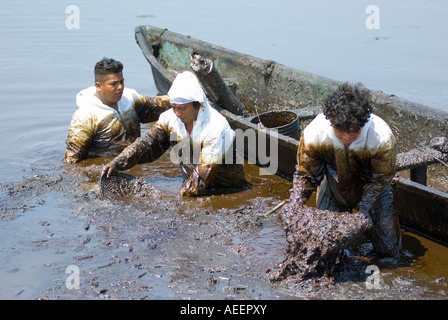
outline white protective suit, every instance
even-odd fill
[[[138,139],[114,159],[117,170],[126,170],[138,163],[143,156],[152,161],[157,159],[172,146],[170,157],[172,162],[181,165],[185,180],[179,194],[189,196],[199,196],[207,189],[213,188],[244,187],[249,185],[245,178],[242,164],[236,164],[236,154],[234,146],[235,134],[224,117],[217,111],[211,107],[196,76],[188,71],[178,74],[169,91],[168,96],[171,104],[184,104],[198,101],[201,105],[190,136],[187,131],[184,124],[176,115],[172,108],[161,114],[157,122],[144,137]]]
[[[342,212],[355,209],[367,216],[372,220],[378,245],[381,251],[389,255],[398,255],[401,245],[401,234],[398,218],[394,211],[392,190],[390,183],[396,171],[396,143],[394,135],[385,121],[372,113],[368,120],[361,129],[360,134],[354,142],[346,149],[343,144],[336,136],[330,122],[323,114],[319,114],[303,131],[297,155],[297,168],[293,178],[293,187],[291,191],[291,201],[304,204],[320,184],[321,189],[318,194],[316,206],[320,209]]]

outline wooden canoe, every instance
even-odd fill
[[[263,135],[267,134],[268,139],[266,146],[270,145],[270,139],[275,139],[279,161],[270,167],[276,168],[276,174],[291,180],[295,169],[297,151],[299,142],[297,132],[307,124],[320,110],[319,106],[328,94],[337,88],[340,82],[290,68],[270,60],[265,60],[254,57],[152,26],[138,26],[135,30],[136,41],[150,65],[156,86],[160,94],[166,94],[178,72],[191,69],[190,59],[194,51],[211,60],[229,88],[251,115],[243,116],[234,114],[221,105],[214,104],[214,107],[224,115],[234,129],[253,130],[259,134],[257,123],[262,115],[274,112],[287,112],[297,115],[298,123],[296,135],[281,132],[281,126],[271,130],[264,130]],[[438,241],[448,243],[448,193],[426,186],[426,166],[434,164],[432,170],[446,172],[447,168],[438,163],[446,159],[446,148],[431,156],[417,158],[421,160],[409,161],[409,154],[419,152],[423,155],[433,153],[416,147],[428,145],[433,137],[448,137],[448,113],[377,91],[372,91],[375,105],[375,113],[387,121],[398,141],[397,171],[410,170],[412,180],[398,177],[393,182],[396,207],[402,224]],[[262,165],[255,154],[250,154],[251,150],[244,148],[244,155]]]

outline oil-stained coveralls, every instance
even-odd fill
[[[118,102],[118,111],[102,103],[95,95],[97,89],[93,86],[79,92],[76,97],[78,109],[73,114],[69,128],[69,132],[66,142],[66,147],[64,161],[68,163],[75,163],[87,158],[107,156],[116,156],[126,147],[136,140],[140,135],[140,123],[144,123],[156,121],[161,113],[170,108],[169,98],[165,96],[148,97],[138,94],[134,89],[124,88],[122,97]]]
[[[113,160],[118,170],[126,170],[140,162],[142,157],[147,158],[149,162],[156,160],[172,146],[170,153],[170,158],[173,163],[180,164],[185,181],[178,193],[183,196],[200,196],[206,190],[215,188],[219,189],[232,187],[243,188],[249,185],[245,177],[243,165],[236,162],[235,145],[235,133],[230,127],[226,119],[217,111],[211,107],[196,76],[190,72],[183,72],[178,75],[169,90],[168,95],[172,104],[186,104],[195,101],[202,103],[190,135],[187,131],[185,125],[176,115],[172,108],[161,114],[159,119],[145,136],[138,139]]]
[[[291,201],[305,204],[313,192],[320,186],[316,206],[320,209],[340,212],[358,210],[371,220],[373,224],[375,241],[381,253],[394,256],[398,254],[401,247],[401,232],[397,216],[394,211],[392,190],[390,183],[396,171],[395,167],[396,159],[396,142],[392,132],[386,122],[376,115],[372,114],[365,125],[361,128],[360,135],[354,140],[346,150],[343,144],[335,135],[330,122],[323,114],[319,114],[303,131],[297,155],[297,165],[291,192]]]

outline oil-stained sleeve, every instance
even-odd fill
[[[389,185],[396,172],[396,158],[397,150],[395,137],[391,135],[390,139],[381,145],[370,160],[370,170],[364,177],[366,184],[364,185],[362,198],[359,204],[359,211],[365,214],[369,214],[379,197],[384,186]]]
[[[96,130],[96,127],[92,118],[84,116],[78,111],[73,114],[71,122],[69,128],[69,132],[68,136],[66,140],[66,148],[64,158],[65,163],[76,163],[86,158],[91,146],[92,140]]]
[[[178,193],[182,196],[187,196],[191,197],[198,196],[202,195],[208,185],[213,181],[222,165],[220,164],[197,164],[194,168],[188,179],[186,179]]]
[[[317,148],[311,148],[306,143],[302,133],[297,154],[297,163],[295,172],[293,178],[293,183],[292,188],[290,191],[290,200],[295,203],[297,202],[302,204],[306,204],[306,202],[317,188],[317,187],[321,182],[323,178],[323,173],[324,163],[319,154]]]
[[[118,170],[125,170],[130,168],[139,163],[143,163],[155,161],[169,149],[170,145],[170,132],[167,127],[157,122],[143,137],[135,139],[136,141],[124,149],[113,161],[116,162]]]
[[[200,163],[196,165],[193,171],[186,180],[179,192],[180,195],[187,196],[199,196],[204,192],[207,187],[215,178],[225,160],[225,156],[233,146],[233,143],[235,138],[235,134],[233,130],[229,128],[224,128],[218,133],[214,132],[204,139],[201,145]]]
[[[157,121],[161,113],[167,110],[171,107],[168,95],[150,97],[141,95],[134,100],[134,108],[138,115],[139,119],[141,123],[145,123]]]

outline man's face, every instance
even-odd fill
[[[193,103],[188,103],[186,104],[171,104],[174,112],[179,119],[185,124],[191,124],[195,121],[196,121],[199,110],[199,108],[196,109],[193,105]]]
[[[114,74],[109,74],[105,76],[105,80],[102,83],[98,81],[95,84],[97,91],[97,95],[100,100],[105,104],[112,107],[116,107],[117,103],[121,98],[123,94],[124,86],[124,80],[122,72]]]
[[[333,127],[334,132],[336,137],[344,144],[345,148],[348,148],[352,142],[353,142],[357,139],[360,134],[361,129],[360,129],[356,132],[347,132],[341,131]]]

